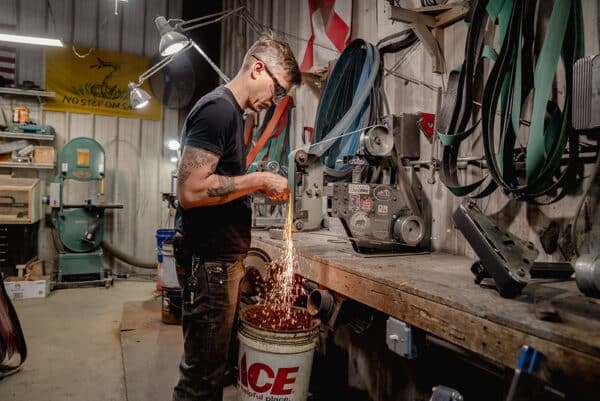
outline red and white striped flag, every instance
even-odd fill
[[[309,8],[310,18],[311,34],[304,53],[300,67],[301,71],[308,71],[315,65],[325,65],[331,58],[331,52],[324,48],[336,49],[341,52],[350,41],[352,9],[352,1],[348,0],[307,0]]]
[[[4,85],[11,85],[15,83],[15,76],[16,54],[16,49],[10,47],[0,46],[0,74],[3,78]]]

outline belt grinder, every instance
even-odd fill
[[[284,228],[287,213],[285,207],[287,201],[279,201],[273,200],[264,194],[260,193],[256,193],[252,195],[252,228]],[[287,174],[277,161],[272,160],[270,161],[262,161],[253,163],[257,172],[265,171],[286,176]]]
[[[294,228],[299,231],[319,230],[324,216],[324,187],[323,183],[324,179],[324,171],[321,159],[317,156],[308,153],[308,146],[290,152],[288,174],[291,189],[290,201],[293,202]]]
[[[347,158],[344,162],[352,167],[352,182],[328,183],[327,188],[328,212],[330,216],[339,218],[350,240],[355,251],[363,253],[368,252],[415,252],[429,249],[431,225],[430,211],[420,183],[413,169],[408,173],[401,160],[419,158],[419,146],[418,135],[414,132],[417,128],[418,116],[413,114],[406,114],[402,116],[386,116],[382,118],[381,125],[374,126],[361,134],[359,150],[355,156]]]
[[[60,171],[50,185],[50,194],[45,200],[52,208],[51,218],[60,242],[58,258],[58,274],[57,283],[63,283],[69,281],[92,281],[106,284],[102,259],[103,254],[100,246],[103,240],[104,228],[104,214],[106,209],[121,209],[123,204],[93,203],[90,198],[79,204],[65,204],[64,188],[66,180],[71,180],[87,182],[99,180],[100,188],[99,194],[104,196],[105,158],[104,150],[100,144],[92,139],[83,137],[73,139],[64,145],[59,155],[59,167]]]

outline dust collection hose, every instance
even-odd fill
[[[121,251],[111,244],[106,241],[102,241],[101,246],[106,252],[110,254],[114,257],[126,263],[136,267],[147,269],[157,269],[157,263],[142,260]],[[59,238],[56,228],[52,227],[51,230],[51,234],[54,245],[57,252],[61,253],[65,252],[64,247]]]
[[[150,262],[142,260],[121,251],[107,241],[102,241],[101,246],[104,250],[116,258],[126,263],[136,267],[147,269],[157,269],[157,262]]]

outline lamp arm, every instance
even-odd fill
[[[220,77],[225,83],[229,83],[230,81],[229,77],[226,76],[221,70],[192,39],[190,41],[192,45],[200,54],[207,62]]]
[[[182,32],[184,32],[201,27],[207,25],[218,22],[233,14],[237,13],[245,8],[245,6],[242,6],[228,11],[216,13],[181,22],[175,24],[175,28]],[[213,17],[218,17],[213,20],[206,22],[202,22]]]
[[[151,66],[138,77],[138,84],[140,85],[146,80],[159,71],[171,62],[172,62],[175,57],[191,48],[193,46],[189,45],[184,48],[180,52],[163,58],[157,63]]]

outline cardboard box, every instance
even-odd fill
[[[35,145],[34,148],[33,158],[33,162],[39,164],[46,164],[50,165],[54,164],[55,154],[54,147],[50,146],[45,146]]]
[[[4,281],[5,288],[10,299],[14,300],[18,299],[33,298],[43,298],[47,297],[50,291],[50,280],[36,280],[34,281]]]

